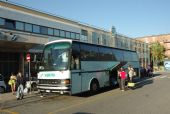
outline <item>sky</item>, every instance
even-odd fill
[[[134,38],[155,35],[166,34],[170,34],[170,0],[7,0],[10,1],[23,5],[42,11],[50,13],[74,20],[77,21],[108,30],[109,31],[110,31],[112,26],[116,27],[116,32],[123,35]]]

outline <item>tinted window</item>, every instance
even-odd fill
[[[46,27],[41,26],[40,29],[40,33],[42,34],[46,34],[44,35],[48,34],[48,28]]]
[[[133,61],[132,53],[129,51],[125,51],[123,52],[124,56],[124,61]]]
[[[73,39],[77,38],[76,37],[75,33],[71,33],[71,38]]]
[[[80,34],[76,34],[76,39],[80,39]]]
[[[61,37],[65,37],[65,31],[61,30],[60,31],[60,35]]]
[[[123,50],[113,49],[112,52],[116,58],[117,61],[123,61]]]
[[[53,35],[54,34],[54,30],[52,28],[48,28],[48,35]]]
[[[40,26],[37,25],[33,25],[33,32],[36,33],[40,33]]]
[[[22,22],[16,22],[16,29],[19,30],[24,30],[24,23]]]
[[[136,52],[131,52],[132,61],[139,61],[138,58],[138,56]]]
[[[32,32],[32,24],[25,23],[25,31]]]
[[[59,36],[60,34],[59,30],[58,29],[54,29],[54,34],[55,36]]]
[[[100,48],[99,49],[99,54],[100,60],[106,60],[111,61],[112,60],[116,60],[116,57],[115,59],[113,52],[112,54],[112,49],[107,48],[103,47],[102,47]]]
[[[15,29],[15,21],[11,20],[9,20],[7,19],[5,23],[5,26],[10,29]]]
[[[70,38],[71,37],[71,33],[70,32],[66,32],[66,38]]]
[[[0,18],[0,26],[1,26],[5,25],[5,19]]]
[[[79,45],[81,46],[81,59],[84,60],[94,60],[92,61],[98,60],[98,47],[96,46],[90,45],[83,44]]]

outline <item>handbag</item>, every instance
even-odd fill
[[[12,85],[12,81],[11,78],[8,82],[9,85]]]

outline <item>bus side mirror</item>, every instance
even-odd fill
[[[44,70],[44,67],[43,66],[39,66],[39,70]]]

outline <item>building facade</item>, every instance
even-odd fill
[[[170,59],[170,34],[162,34],[164,35],[159,35],[149,36],[137,38],[137,40],[148,43],[149,44],[156,42],[160,42],[160,44],[162,44],[165,48],[165,55],[167,59]]]
[[[23,72],[27,77],[35,75],[36,76],[37,67],[40,61],[40,57],[42,53],[42,49],[44,44],[50,41],[61,39],[71,39],[94,44],[103,45],[111,47],[114,47],[137,51],[141,59],[142,65],[146,65],[148,61],[148,48],[146,43],[121,35],[116,33],[114,26],[111,31],[109,31],[96,27],[76,21],[47,13],[24,6],[9,2],[0,1],[0,73],[7,77],[5,81],[9,80],[9,77],[12,71],[15,73],[19,71]],[[28,63],[25,59],[27,53],[31,53],[31,74],[28,74]]]

